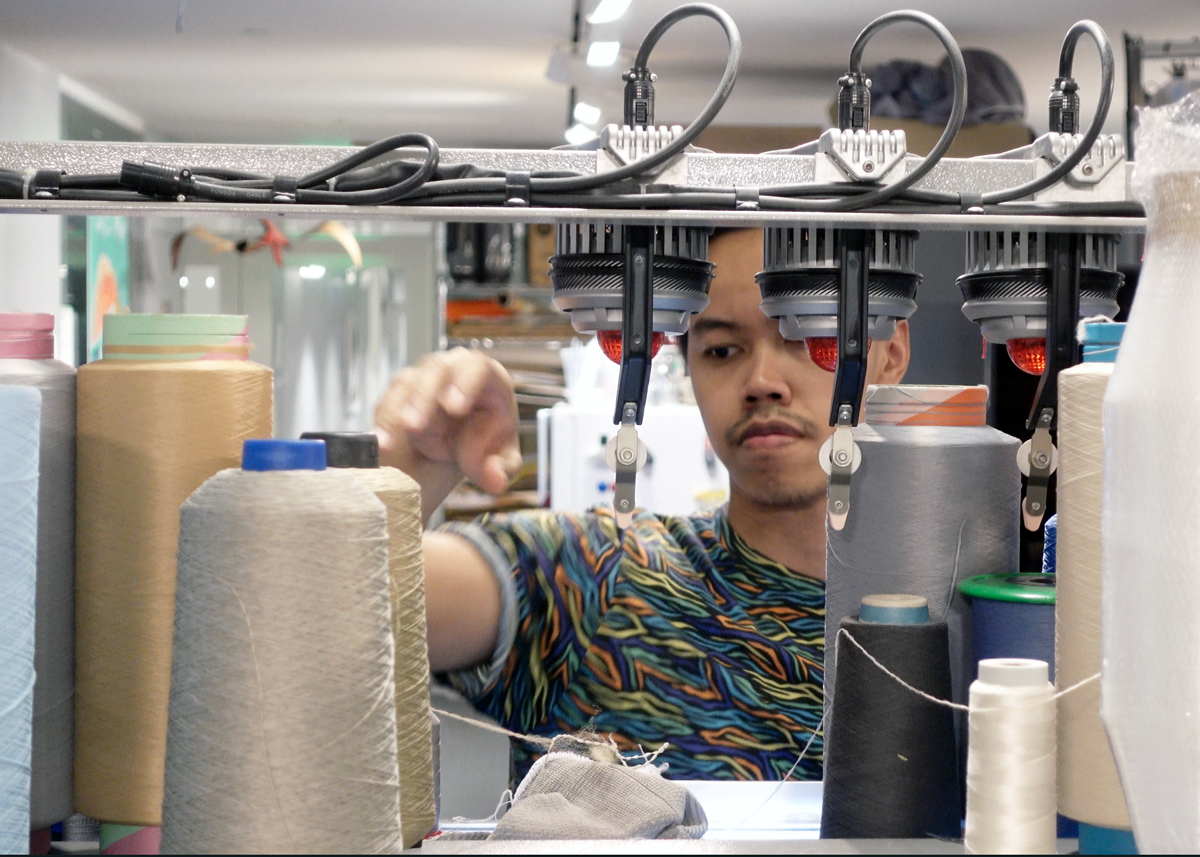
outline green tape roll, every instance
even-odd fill
[[[981,575],[969,578],[961,582],[957,587],[964,596],[1000,601],[1052,605],[1056,603],[1056,578],[1054,574],[1030,573],[1028,574],[1003,574]]]

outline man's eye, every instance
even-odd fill
[[[733,355],[736,350],[736,346],[730,345],[709,346],[704,351],[704,356],[716,359],[725,359]]]

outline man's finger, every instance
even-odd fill
[[[494,399],[511,398],[511,383],[507,374],[497,362],[477,353],[459,349],[460,353],[446,352],[447,371],[442,388],[439,393],[438,401],[446,412],[454,416],[464,416],[476,407],[490,405]]]

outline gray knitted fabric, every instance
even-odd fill
[[[665,779],[653,764],[630,766],[599,761],[569,752],[551,752],[537,761],[517,790],[512,806],[498,824],[490,839],[529,840],[698,839],[707,831],[707,818],[697,799],[683,786]]]

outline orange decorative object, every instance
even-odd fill
[[[1007,351],[1010,358],[1017,367],[1028,374],[1040,376],[1047,366],[1045,338],[1018,338],[1007,341]]]
[[[600,346],[605,355],[615,363],[620,364],[622,355],[622,334],[620,330],[611,330],[607,331],[598,331],[597,338]],[[666,336],[664,332],[653,332],[651,346],[651,357],[656,356],[665,340]]]

